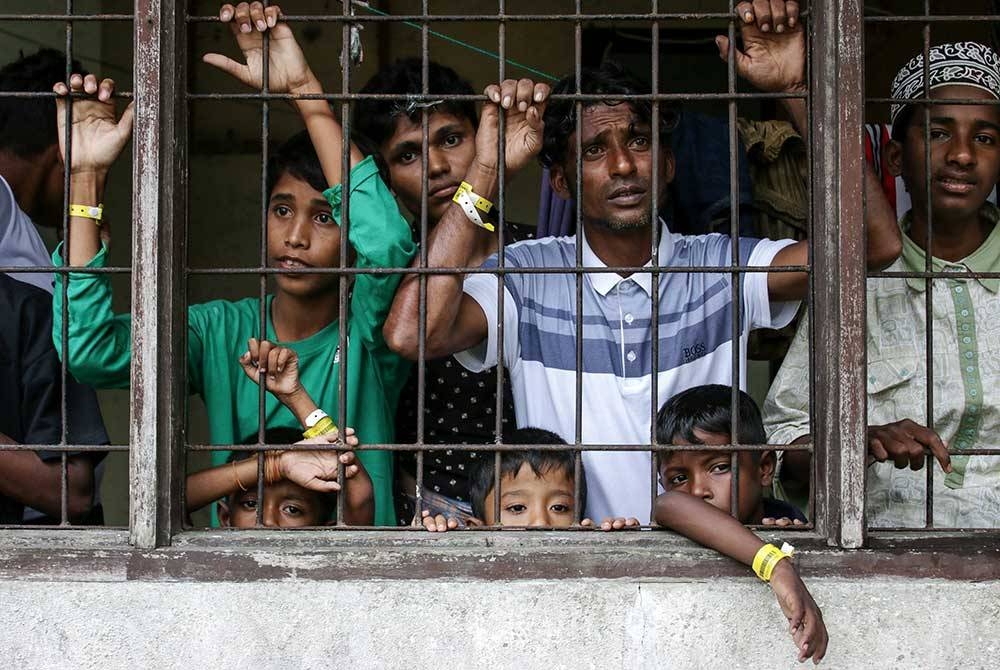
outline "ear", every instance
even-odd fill
[[[776,455],[774,451],[766,451],[761,454],[759,465],[760,481],[761,487],[768,487],[772,485],[776,467]]]
[[[219,521],[221,527],[231,527],[231,516],[229,506],[223,499],[217,502],[217,514]]]
[[[661,147],[661,159],[664,163],[663,168],[663,184],[670,184],[674,180],[676,171],[676,165],[674,153],[672,151],[669,147]]]
[[[903,147],[901,143],[895,140],[891,140],[886,146],[884,151],[889,172],[892,176],[897,177],[902,174],[902,163]]]
[[[555,193],[565,200],[571,199],[572,195],[570,187],[570,183],[563,167],[559,165],[555,165],[550,168],[550,185]]]

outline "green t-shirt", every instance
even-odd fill
[[[394,441],[394,419],[399,391],[406,380],[410,364],[387,349],[381,330],[401,275],[358,275],[354,279],[350,302],[346,356],[339,351],[339,326],[336,320],[306,340],[280,343],[298,352],[301,383],[317,404],[336,419],[339,409],[339,365],[347,361],[347,425],[355,428],[362,443],[390,443]],[[250,298],[235,302],[219,300],[188,307],[187,363],[190,392],[200,394],[207,407],[211,444],[237,444],[258,432],[258,385],[245,376],[238,362],[249,338],[259,335],[259,298]],[[125,388],[129,385],[131,356],[130,314],[114,315],[109,274],[69,273],[69,369],[80,381],[98,388]],[[393,197],[379,177],[373,158],[368,157],[351,170],[349,239],[357,254],[356,268],[407,267],[415,249],[408,223],[400,214]],[[359,451],[359,457],[372,478],[375,494],[375,525],[394,525],[392,453],[381,451]],[[291,412],[271,394],[266,395],[266,428],[300,427]],[[61,350],[62,274],[56,277],[53,330],[57,350]],[[341,219],[341,185],[324,191],[339,226]],[[274,342],[270,295],[266,302],[266,337]],[[102,248],[86,267],[105,267],[107,250]],[[60,246],[52,255],[55,266],[63,265]],[[215,463],[225,462],[225,452],[212,455]]]

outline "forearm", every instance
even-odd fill
[[[657,524],[675,531],[704,546],[711,548],[747,565],[752,565],[753,558],[764,542],[733,517],[695,497],[682,492],[667,492],[657,497],[654,514]]]
[[[187,513],[191,513],[238,490],[248,489],[257,485],[257,470],[258,462],[257,458],[247,458],[193,473],[187,477],[186,486],[185,508]]]
[[[343,518],[346,525],[370,526],[374,524],[374,495],[372,481],[362,467],[356,475],[347,480],[341,499],[344,505],[344,511]]]
[[[801,98],[782,98],[782,105],[787,115],[790,122],[802,138],[804,143],[808,144],[809,130],[808,115],[807,113],[805,99]],[[806,92],[805,87],[801,88],[794,88],[785,92],[792,94],[801,94]]]
[[[2,451],[0,455],[0,494],[56,518],[61,517],[62,459],[47,462],[42,460],[34,451]],[[84,456],[72,456],[67,461],[67,506],[70,521],[78,520],[89,512],[93,503],[94,484],[92,463]],[[0,434],[0,443],[17,444],[7,436]]]
[[[100,228],[99,222],[85,217],[71,216],[69,223],[69,239],[66,244],[68,265],[77,266],[84,266],[97,254],[101,247]],[[97,170],[79,173],[73,173],[70,178],[70,204],[75,205],[97,206],[103,202],[106,174]]]
[[[297,110],[302,117],[319,160],[325,177],[330,186],[341,183],[343,160],[342,154],[344,138],[342,127],[335,117],[327,99],[298,99],[293,102]],[[291,92],[297,94],[323,94],[322,87],[316,77],[312,75],[308,84]],[[352,142],[350,152],[350,166],[356,165],[363,157],[357,148]]]
[[[452,205],[428,236],[427,267],[473,267],[481,264],[492,244],[490,233],[469,221],[459,206]],[[458,317],[462,301],[464,276],[460,275],[428,275],[426,282],[426,337],[428,358],[435,358],[452,353],[448,344]],[[386,339],[392,349],[411,359],[418,358],[419,306],[420,280],[418,275],[409,275],[403,279],[396,293],[392,307],[384,327]],[[496,171],[474,163],[465,178],[476,193],[489,200],[495,199],[498,175]]]
[[[290,394],[277,396],[280,402],[288,408],[296,418],[300,425],[305,429],[306,427],[305,422],[307,417],[318,409],[317,405],[305,389],[300,387],[298,390]]]
[[[892,264],[902,251],[901,229],[897,222],[895,212],[890,204],[872,167],[864,160],[864,217],[867,234],[867,266],[870,271],[880,271]]]

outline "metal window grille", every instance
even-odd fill
[[[187,263],[190,212],[189,129],[191,104],[204,100],[248,101],[260,106],[261,165],[267,164],[273,103],[292,96],[268,92],[266,67],[260,92],[194,93],[187,84],[192,60],[190,34],[194,26],[218,19],[169,0],[135,0],[133,14],[80,14],[69,0],[61,13],[0,14],[0,22],[41,21],[64,23],[68,76],[75,48],[73,33],[76,22],[133,22],[136,118],[132,188],[132,267],[107,267],[99,272],[131,275],[133,334],[130,445],[103,448],[130,452],[129,543],[142,550],[167,546],[184,530],[185,458],[192,452],[248,447],[189,443],[186,432],[186,293],[190,277],[240,274],[258,278],[261,334],[265,331],[264,299],[269,276],[279,271],[266,266],[266,213],[261,214],[259,266],[196,268]],[[811,265],[784,270],[809,272],[812,443],[792,447],[813,453],[810,526],[804,528],[804,540],[846,548],[863,547],[868,536],[864,516],[866,438],[865,388],[864,263],[862,154],[859,130],[864,120],[864,103],[887,103],[889,98],[864,96],[864,28],[877,24],[895,24],[909,30],[922,29],[925,62],[935,24],[998,21],[998,14],[948,15],[933,12],[930,0],[918,15],[890,14],[864,8],[859,0],[817,0],[802,19],[807,24],[809,133]],[[507,61],[507,27],[523,22],[545,21],[572,27],[578,88],[584,27],[593,22],[643,21],[650,34],[652,95],[636,97],[652,102],[654,127],[658,127],[664,104],[677,100],[717,101],[728,105],[731,202],[739,203],[736,155],[738,106],[744,101],[777,99],[783,96],[741,91],[731,58],[724,92],[694,94],[659,90],[661,26],[676,21],[727,22],[731,42],[738,32],[732,0],[714,11],[674,11],[655,0],[643,11],[616,13],[612,3],[575,3],[562,13],[517,13],[501,0],[487,14],[435,15],[425,0],[411,13],[361,14],[361,4],[342,3],[340,13],[297,15],[285,8],[294,29],[314,21],[338,26],[346,43],[353,23],[409,23],[419,31],[425,90],[418,100],[464,97],[427,94],[427,67],[431,40],[450,25],[473,22],[497,33],[497,80],[520,75]],[[731,277],[733,313],[732,341],[740,341],[740,287],[747,273],[766,271],[739,265],[739,207],[731,209],[732,258],[730,267],[672,268],[658,265],[658,226],[653,225],[653,306],[659,305],[659,275],[668,273],[725,272]],[[565,448],[576,452],[575,487],[579,497],[583,450],[671,450],[656,441],[657,375],[652,375],[649,444],[583,444],[582,429],[583,351],[576,346],[576,440]],[[420,275],[420,353],[425,351],[427,299],[426,278],[435,274],[484,272],[477,268],[430,268],[427,262],[427,204],[420,212],[420,262],[417,268],[380,269],[377,273]],[[425,365],[418,363],[417,444],[367,445],[363,448],[417,451],[417,482],[423,478],[425,453],[441,450],[482,450],[484,446],[425,443],[424,407]],[[347,246],[341,246],[341,268],[316,270],[339,277],[340,351],[347,351],[348,285],[358,269],[347,266]],[[351,67],[343,66],[340,91],[322,96],[337,107],[346,138],[350,138],[351,102],[364,97],[353,91]],[[62,522],[67,525],[67,453],[96,448],[68,443],[65,425],[60,445],[3,445],[3,449],[63,451]],[[495,434],[502,434],[504,371],[502,357],[496,369]],[[575,268],[558,270],[576,275],[576,313],[582,315],[585,269],[579,245]],[[499,193],[499,243],[504,246],[508,186],[501,170]],[[340,406],[326,409],[346,426],[346,365],[339,366]],[[929,286],[942,276],[928,265],[923,273],[867,273],[871,277],[923,277]],[[423,193],[427,193],[428,111],[423,110]],[[742,359],[736,345],[731,359],[733,388],[739,388]],[[504,445],[497,437],[495,490],[499,490],[500,451],[541,445]],[[503,283],[499,282],[498,350],[503,352]],[[350,153],[344,142],[342,192],[349,193]],[[739,464],[736,451],[732,458],[732,496],[735,513]],[[579,123],[576,135],[577,193],[582,192]],[[652,361],[658,361],[659,325],[653,318]],[[283,447],[264,444],[264,420],[259,423],[257,452]],[[739,445],[692,448],[762,450],[769,445]],[[261,211],[265,213],[268,196],[263,173],[259,190]],[[344,237],[350,225],[349,198],[343,198]],[[932,371],[933,339],[928,328],[926,365]],[[933,495],[927,495],[927,529],[933,528]],[[588,95],[572,94],[578,119]],[[67,341],[66,289],[64,285],[62,341]],[[528,271],[505,267],[502,253],[496,275]],[[927,414],[933,418],[934,392],[928,383]],[[657,478],[654,458],[649,487],[655,498]],[[999,455],[1000,449],[983,448],[966,453]],[[340,505],[336,529],[360,532],[344,525]],[[603,268],[599,271],[636,272],[645,268]],[[265,390],[259,390],[259,413],[264,416]],[[976,277],[1000,278],[1000,273],[969,273]],[[933,469],[928,458],[928,491],[932,488]],[[583,324],[577,319],[577,343],[582,342]],[[732,435],[738,435],[737,412],[733,412]],[[373,540],[359,533],[359,546]],[[871,546],[889,546],[872,537]],[[505,130],[501,123],[501,163]],[[22,97],[39,94],[0,93]],[[68,239],[68,217],[62,233]],[[927,290],[927,312],[933,307]],[[661,150],[654,145],[654,163]]]

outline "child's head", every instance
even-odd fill
[[[286,528],[328,525],[335,515],[336,495],[312,491],[287,480],[282,480],[264,487],[262,523],[266,527]],[[220,524],[225,527],[252,528],[256,526],[258,499],[257,485],[253,484],[245,491],[239,489],[235,490],[218,503],[218,513]],[[302,438],[298,430],[286,428],[267,429],[265,436],[266,444],[293,444]],[[226,462],[236,461],[257,456],[257,452],[247,451],[233,451]],[[249,444],[256,443],[256,435],[243,442]]]
[[[276,149],[268,159],[266,179],[269,196],[267,217],[268,259],[269,266],[290,269],[299,269],[309,267],[339,267],[340,261],[341,229],[333,218],[331,206],[322,194],[327,186],[320,162],[307,132],[302,130]],[[331,274],[280,274],[275,277],[280,291],[304,297],[336,291],[338,276]]]
[[[365,137],[379,154],[387,170],[387,181],[405,207],[417,217],[421,211],[422,175],[422,108],[428,108],[428,219],[433,224],[439,220],[450,204],[455,189],[464,177],[475,155],[475,134],[479,121],[473,100],[444,100],[430,106],[418,101],[378,99],[361,99],[355,104],[353,116],[355,130]],[[361,93],[406,96],[420,95],[423,90],[421,58],[410,58],[396,61],[381,68],[361,89]],[[430,95],[474,95],[471,85],[450,68],[431,61],[428,65],[428,91]]]
[[[891,172],[902,177],[917,212],[927,212],[926,174],[930,172],[930,192],[934,218],[943,222],[976,216],[1000,177],[1000,107],[994,104],[931,104],[929,111],[929,125],[925,130],[925,112],[920,104],[892,104],[892,140],[887,151],[887,159]],[[990,47],[974,42],[962,42],[935,46],[930,49],[929,92],[930,98],[994,101],[1000,99],[1000,58]],[[923,54],[918,54],[897,73],[892,85],[892,98],[917,99],[925,96]],[[925,164],[925,137],[930,139],[930,164]]]
[[[732,415],[730,386],[706,385],[692,388],[673,396],[659,410],[657,418],[657,439],[662,444],[687,445],[722,445],[732,443],[731,428]],[[731,511],[731,475],[732,451],[691,451],[659,452],[658,469],[662,486],[667,490],[680,490],[699,497],[727,513]],[[776,460],[773,452],[739,451],[738,518],[742,523],[759,523],[763,515],[763,488],[771,485]],[[739,391],[739,433],[737,442],[743,444],[765,444],[766,438],[760,413],[751,396]]]
[[[526,450],[502,453],[500,471],[500,514],[499,525],[569,527],[575,522],[574,488],[575,454],[569,450]],[[495,458],[491,452],[481,459],[470,474],[471,500],[474,516],[491,526],[498,523],[494,513],[495,501]],[[566,444],[559,436],[549,431],[533,428],[525,428],[512,431],[504,437],[504,444]],[[586,508],[586,483],[581,469],[580,508]]]

